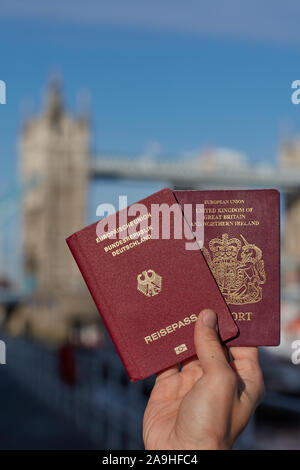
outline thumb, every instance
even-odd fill
[[[194,335],[194,340],[196,352],[202,369],[205,374],[212,372],[216,373],[216,368],[230,367],[225,356],[218,334],[217,323],[217,315],[213,310],[205,309],[200,312],[195,326]]]

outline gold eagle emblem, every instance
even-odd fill
[[[202,251],[227,304],[239,305],[256,303],[262,300],[262,286],[266,281],[266,276],[262,254],[262,250],[254,244],[249,243],[241,234],[242,243],[239,238],[229,238],[228,233],[223,233],[221,238],[215,238],[210,240],[209,245],[209,250],[203,246]]]
[[[149,270],[144,270],[142,273],[137,276],[137,289],[141,292],[148,297],[151,297],[157,295],[160,291],[161,293],[162,285],[162,277],[153,270],[151,269],[147,269]]]

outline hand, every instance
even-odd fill
[[[143,436],[146,449],[230,449],[237,437],[246,426],[253,412],[265,393],[262,375],[258,360],[258,352],[256,347],[233,347],[229,349],[234,360],[230,362],[227,348],[220,343],[217,331],[217,315],[211,310],[202,310],[195,325],[195,334],[194,339],[197,356],[184,361],[180,373],[177,365],[170,368],[158,374],[157,378],[144,414],[143,427]]]

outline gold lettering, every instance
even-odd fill
[[[232,312],[233,319],[236,321],[251,321],[251,317],[253,314],[253,312]]]
[[[197,319],[197,315],[195,314],[191,314],[191,315],[184,318],[184,319],[167,326],[163,328],[158,331],[154,332],[149,336],[144,337],[144,339],[147,345],[153,341],[157,340],[162,337],[173,332],[178,328],[178,329],[182,327],[190,325],[191,323],[196,321]]]

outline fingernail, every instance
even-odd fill
[[[208,309],[204,311],[202,318],[203,324],[207,327],[214,329],[216,328],[217,322],[217,316],[215,312],[212,310]]]

